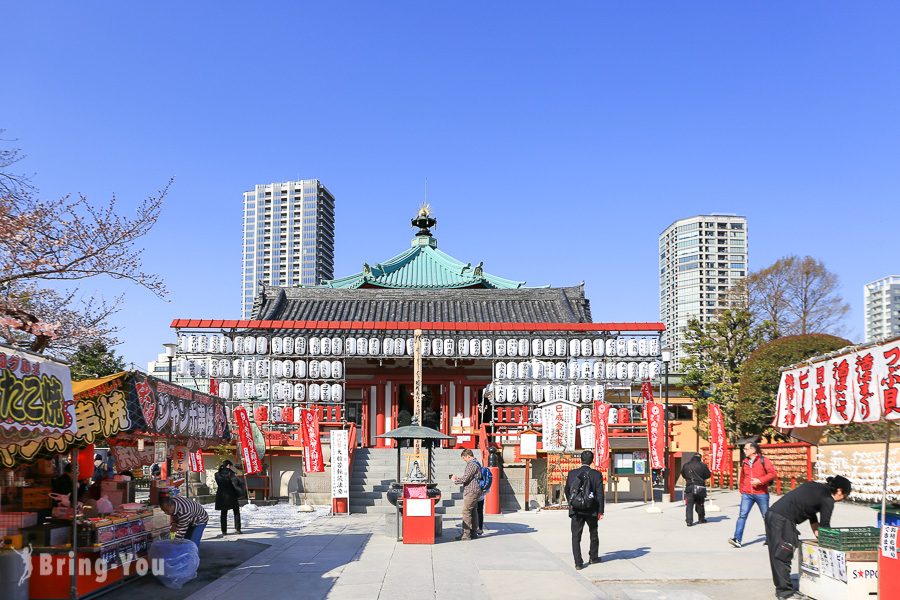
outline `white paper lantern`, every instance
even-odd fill
[[[282,367],[282,374],[284,378],[289,379],[294,377],[294,364],[295,364],[293,360],[284,360]]]
[[[639,355],[639,344],[637,338],[631,338],[627,340],[627,355],[630,357],[635,357]]]
[[[272,354],[282,354],[283,349],[282,342],[282,338],[277,336],[272,338]]]
[[[502,339],[498,339],[495,343],[495,352],[498,357],[503,357],[507,356],[507,344],[506,340]]]
[[[219,384],[218,393],[219,397],[225,399],[229,399],[231,396],[231,386],[229,382],[220,382]]]
[[[592,401],[605,401],[605,395],[603,386],[599,385],[593,385],[592,388]]]
[[[555,379],[566,379],[567,375],[567,366],[565,362],[560,361],[560,362],[555,363]]]
[[[324,383],[320,385],[320,398],[323,403],[331,401],[331,388],[330,384]]]
[[[395,355],[400,356],[404,355],[405,351],[405,342],[403,338],[394,338],[394,351]]]
[[[233,344],[233,340],[228,337],[223,337],[221,344],[221,351],[226,354],[230,354],[234,352]]]
[[[526,338],[520,338],[517,345],[518,355],[521,357],[525,357],[529,356],[530,348],[530,341]]]
[[[602,360],[594,360],[592,367],[592,379],[603,379],[604,373],[604,364]]]
[[[609,424],[613,424],[618,422],[618,411],[615,409],[613,409],[609,411],[608,416],[608,422]]]
[[[294,423],[302,423],[302,407],[294,407]],[[305,392],[305,386],[301,388],[303,389],[302,395],[302,399],[301,401],[305,400],[306,393]],[[295,402],[297,395],[297,391],[295,388]]]
[[[313,383],[309,385],[308,393],[309,401],[312,402],[316,402],[320,401],[321,397],[321,387],[318,383]]]
[[[368,338],[356,338],[356,346],[358,355],[364,356],[369,354],[369,347]]]
[[[620,337],[616,339],[616,356],[621,357],[627,356],[628,352],[628,345],[627,341],[624,337]]]
[[[529,395],[530,385],[519,385],[517,391],[518,401],[523,404],[529,403]]]
[[[321,344],[320,338],[314,336],[309,339],[309,351],[310,355],[317,356],[320,354]]]
[[[355,356],[357,353],[357,343],[356,338],[351,337],[346,340],[346,354],[349,356]]]
[[[481,347],[479,339],[469,339],[469,356],[477,357],[481,355]]]
[[[320,338],[320,355],[327,356],[331,354],[331,338],[325,337]]]
[[[331,355],[339,356],[343,354],[344,348],[343,339],[339,337],[334,337],[331,341]]]
[[[567,345],[565,339],[557,339],[555,342],[555,353],[557,357],[562,357],[567,355]]]
[[[205,335],[199,335],[198,338],[198,352],[205,353],[210,351],[209,346],[209,338]]]
[[[638,378],[639,370],[638,366],[639,366],[637,362],[628,362],[628,379],[634,380]]]
[[[605,355],[605,343],[603,339],[599,338],[595,338],[592,342],[593,350],[593,355],[596,356],[601,357]]]
[[[546,367],[544,361],[534,361],[532,368],[532,377],[535,379],[542,379],[546,378]]]
[[[592,376],[592,363],[589,361],[584,361],[580,366],[580,375],[582,379],[590,379]]]
[[[306,388],[305,384],[301,383],[295,383],[294,386],[294,400],[298,402],[304,402],[306,398]],[[299,415],[297,414],[298,408],[295,412],[295,421],[299,422],[301,420]]]
[[[567,386],[560,384],[555,386],[554,390],[555,394],[555,400],[567,400]]]
[[[581,346],[580,341],[576,339],[571,339],[573,340],[569,340],[569,355],[573,357],[580,357],[581,353]]]
[[[592,412],[590,408],[582,408],[580,412],[580,424],[587,424],[592,422],[592,417],[591,412]]]
[[[373,337],[369,339],[368,349],[370,355],[378,355],[382,354],[381,339]]]
[[[308,365],[308,374],[309,378],[314,379],[320,379],[320,364],[318,360],[311,360]]]
[[[543,341],[543,355],[549,357],[555,357],[555,340],[548,338]]]
[[[638,342],[638,352],[639,356],[647,356],[649,351],[649,341],[645,338],[641,338]]]
[[[605,341],[605,356],[612,357],[616,356],[616,341],[613,337]]]
[[[592,355],[592,350],[593,348],[591,339],[584,339],[580,341],[581,347],[581,355],[587,357]]]
[[[613,361],[607,361],[605,364],[605,377],[608,381],[616,378],[616,363]]]
[[[654,361],[649,363],[648,374],[651,379],[656,379],[659,375],[660,367],[658,362]]]
[[[495,386],[494,399],[495,402],[501,404],[506,402],[506,385],[499,385]]]
[[[394,342],[393,338],[388,338],[383,339],[382,346],[382,351],[384,355],[389,356],[394,356]]]
[[[431,349],[433,356],[443,356],[443,350],[444,348],[442,339],[432,339]]]
[[[268,383],[264,382],[256,384],[256,396],[261,399],[266,400],[270,399],[270,391]]]
[[[294,350],[295,354],[299,355],[303,355],[307,353],[308,347],[308,342],[307,338],[300,336],[295,338],[294,346]]]
[[[228,359],[218,359],[218,372],[221,377],[231,377],[231,361]]]
[[[469,340],[465,338],[461,338],[459,341],[459,355],[464,357],[469,356]]]
[[[453,356],[455,353],[455,343],[453,339],[444,339],[443,343],[444,347],[444,356]]]
[[[255,361],[255,374],[256,378],[260,378],[267,377],[266,368],[266,362],[263,358]]]
[[[410,337],[406,339],[405,343],[406,349],[406,354],[409,356],[414,356],[414,338]]]
[[[253,336],[243,336],[243,354],[247,355],[256,353],[256,338]]]
[[[210,336],[208,342],[208,352],[212,354],[218,354],[220,351],[220,336]]]
[[[193,335],[189,335],[187,338],[187,352],[192,353],[196,353],[198,347],[197,336]]]
[[[495,364],[495,380],[502,380],[506,378],[506,364],[501,361]]]
[[[272,363],[272,371],[273,377],[280,378],[282,377],[283,371],[282,366],[283,364],[281,360],[274,360]]]
[[[507,388],[507,403],[518,403],[518,390],[517,386],[513,385],[509,385]]]
[[[547,384],[541,386],[542,390],[543,400],[544,402],[548,402],[553,401],[554,397],[554,386]],[[541,411],[537,411],[536,417],[538,417]]]
[[[518,379],[518,367],[517,363],[513,361],[509,361],[506,366],[506,373],[507,379]]]
[[[179,335],[177,338],[177,342],[179,350],[183,353],[186,353],[190,351],[189,337],[185,335]]]
[[[627,379],[628,372],[627,363],[623,361],[616,363],[616,379],[623,380]]]
[[[580,386],[574,384],[569,386],[568,387],[568,392],[569,400],[576,403],[580,401]]]
[[[244,340],[243,336],[236,336],[234,339],[233,346],[235,354],[244,354]]]
[[[543,356],[543,341],[539,338],[535,338],[531,340],[531,355],[537,357]]]
[[[544,386],[538,385],[533,385],[531,391],[531,400],[533,404],[539,404],[544,402]]]
[[[319,362],[319,376],[323,379],[331,379],[331,362],[327,360],[322,360],[324,361]]]
[[[258,354],[268,354],[268,341],[266,337],[262,336],[258,336],[256,342],[256,349]]]
[[[643,380],[649,378],[649,365],[645,362],[641,362],[638,366],[638,375],[639,379]]]
[[[288,355],[292,355],[294,352],[294,337],[290,336],[285,336],[282,340],[282,349],[284,354]]]
[[[331,362],[331,370],[332,378],[339,379],[343,378],[343,364],[340,360],[335,360]]]
[[[238,400],[243,398],[243,383],[239,381],[233,384],[231,391],[231,395],[233,399],[238,399]]]
[[[176,363],[176,373],[180,376],[184,376],[188,375],[189,371],[188,360],[180,357]]]
[[[430,338],[424,337],[424,336],[420,338],[420,345],[422,356],[431,356],[431,342]]]
[[[481,355],[487,357],[492,356],[494,353],[492,340],[489,338],[483,338],[481,341]]]
[[[527,362],[522,362],[518,364],[518,375],[519,379],[530,379],[532,376],[532,368],[531,363]]]
[[[242,359],[236,358],[231,361],[232,368],[232,372],[235,377],[241,377],[243,368],[242,363]]]
[[[303,379],[307,377],[307,361],[300,359],[294,360],[294,375],[296,378]]]
[[[343,387],[339,383],[335,383],[331,385],[331,397],[333,402],[343,402]]]

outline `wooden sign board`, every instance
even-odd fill
[[[519,435],[520,443],[519,454],[520,458],[537,458],[537,440],[540,433],[532,430],[522,431]]]
[[[38,510],[52,508],[51,499],[49,495],[52,489],[48,487],[27,487],[22,489],[22,503],[23,509],[34,509]]]

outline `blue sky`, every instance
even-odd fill
[[[749,218],[751,268],[759,268],[786,254],[812,254],[837,273],[852,309],[846,324],[851,339],[862,338],[862,285],[899,270],[895,231],[900,173],[900,37],[896,34],[900,11],[896,3],[664,3],[660,2],[482,3],[13,2],[0,1],[5,50],[0,125],[29,154],[23,165],[47,197],[76,191],[101,200],[115,193],[127,208],[176,177],[162,218],[145,243],[145,265],[164,276],[172,293],[165,302],[142,290],[103,280],[83,284],[86,293],[110,296],[125,290],[127,307],[117,316],[126,359],[144,366],[173,336],[167,326],[173,317],[237,317],[240,309],[241,193],[257,183],[319,177],[336,196],[336,276],[348,275],[405,249],[413,233],[408,222],[421,201],[426,176],[441,248],[492,273],[537,284],[586,284],[595,320],[658,320],[657,234],[675,219],[705,212],[740,213]]]

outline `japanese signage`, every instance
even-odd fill
[[[0,346],[0,429],[32,432],[41,435],[59,435],[76,432],[75,405],[72,393],[70,370],[65,365]]]
[[[875,422],[882,418],[889,420],[900,420],[900,340],[891,342],[783,371],[778,392],[774,426],[786,429],[813,426],[841,425],[853,422]]]
[[[886,525],[882,527],[881,544],[881,556],[892,559],[897,559],[897,547],[898,527]]]
[[[172,464],[172,470],[176,472],[183,472],[188,470],[188,459],[189,451],[186,446],[176,446],[173,453]]]
[[[730,463],[729,449],[725,430],[724,417],[720,407],[716,404],[712,403],[708,405],[709,415],[709,424],[710,458],[710,470],[713,472],[720,472],[730,470]]]
[[[213,396],[202,393],[138,374],[133,374],[133,387],[130,390],[134,403],[140,407],[140,414],[145,425],[142,430],[181,437],[198,438],[226,438],[226,420],[224,406],[221,400]]]
[[[202,452],[200,449],[189,453],[189,466],[191,472],[203,472],[205,469]]]
[[[262,471],[261,463],[255,447],[253,435],[248,415],[246,410],[243,406],[239,406],[234,409],[234,417],[238,432],[241,456],[245,473],[250,474],[258,473]]]
[[[133,446],[112,446],[111,451],[115,459],[115,463],[118,470],[135,470],[141,467],[150,465],[156,462],[164,462],[165,458],[161,461],[156,461],[155,451],[155,447],[151,448],[148,443],[143,451]],[[168,447],[168,455],[172,456],[172,448]]]
[[[641,393],[644,399],[647,403],[655,401],[654,400],[651,381],[649,379],[642,381],[641,389]]]
[[[165,441],[158,441],[154,443],[154,463],[165,463],[168,455],[167,449],[167,445]]]
[[[332,498],[349,498],[349,481],[348,437],[347,430],[340,429],[330,431],[331,451],[331,469]]]
[[[304,467],[306,472],[324,472],[324,462],[321,447],[321,442],[319,434],[319,420],[317,412],[314,410],[302,409],[301,414],[302,421],[301,427],[303,442]]]
[[[534,431],[524,431],[520,433],[520,441],[519,456],[523,458],[536,458],[537,454],[537,443],[538,433]]]
[[[666,440],[663,408],[660,404],[651,401],[646,403],[649,455],[651,469],[660,469],[665,468],[664,461],[664,457]]]
[[[609,456],[610,444],[608,434],[608,425],[609,413],[611,406],[608,404],[600,402],[595,404],[592,414],[595,428],[595,465],[602,471],[608,471],[609,467]]]
[[[578,411],[578,405],[564,400],[558,400],[541,405],[542,414],[541,421],[543,428],[543,449],[550,452],[571,451],[575,449],[576,422]]]

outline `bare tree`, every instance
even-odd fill
[[[29,178],[11,173],[11,167],[23,157],[17,149],[0,151],[0,335],[11,343],[28,345],[32,351],[42,352],[52,344],[58,352],[76,348],[87,339],[108,338],[115,331],[107,323],[107,318],[119,308],[121,297],[109,303],[96,299],[79,300],[78,290],[61,291],[53,284],[60,281],[76,281],[105,275],[114,279],[131,281],[162,298],[167,294],[161,278],[142,269],[141,250],[135,243],[150,231],[158,218],[171,181],[157,194],[146,199],[138,206],[132,218],[118,213],[115,197],[105,203],[95,204],[83,196],[44,200],[38,198]]]
[[[745,283],[751,310],[757,323],[768,322],[774,337],[815,333],[839,333],[842,329],[842,321],[850,307],[839,294],[839,284],[837,276],[826,268],[823,262],[810,257],[785,256],[766,268],[750,274]]]

